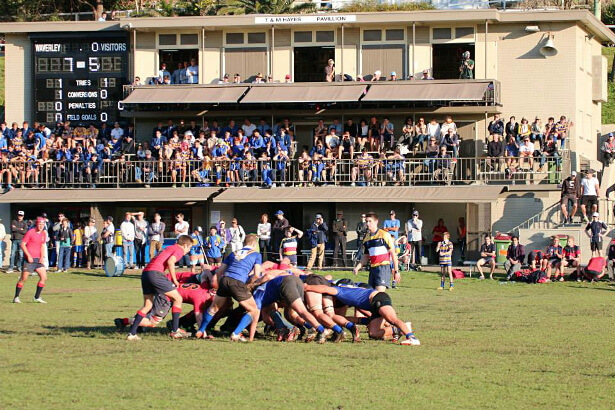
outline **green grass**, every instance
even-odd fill
[[[608,92],[608,101],[602,104],[602,124],[611,124],[615,123],[615,84],[607,80]],[[615,47],[602,47],[602,53],[607,59],[607,72],[610,73],[612,67],[613,59],[615,56]]]
[[[320,345],[299,343],[287,344],[261,340],[247,346],[226,341],[170,340],[162,328],[146,334],[141,342],[131,344],[113,329],[113,318],[134,314],[141,301],[139,276],[109,278],[85,272],[52,273],[43,296],[49,302],[46,306],[30,303],[36,282],[31,277],[22,293],[22,305],[10,304],[17,274],[0,275],[1,310],[0,325],[0,408],[176,408],[198,406],[208,408],[410,408],[477,407],[526,408],[531,406],[605,408],[612,406],[612,392],[615,387],[615,344],[615,287],[607,283],[593,284],[563,283],[532,285],[458,279],[455,292],[435,291],[439,281],[434,273],[406,273],[401,288],[390,292],[401,319],[412,321],[422,346],[408,347],[380,341]]]

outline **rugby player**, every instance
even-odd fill
[[[357,275],[361,268],[369,262],[370,268],[368,284],[378,291],[385,292],[391,282],[391,274],[393,273],[395,281],[399,283],[401,279],[398,268],[398,261],[394,242],[390,234],[382,229],[378,229],[378,217],[376,213],[371,212],[366,214],[367,233],[363,243],[364,255],[354,268],[354,274]]]
[[[420,345],[420,341],[416,338],[410,326],[410,322],[404,323],[397,315],[392,305],[392,300],[388,294],[377,290],[360,288],[316,285],[312,285],[304,284],[305,291],[319,293],[334,296],[337,301],[349,306],[357,308],[371,313],[368,329],[370,338],[387,340],[390,339],[396,340],[400,335],[404,335],[405,339],[400,342],[401,345],[411,345],[416,346]],[[384,321],[390,323],[392,327],[384,326]]]
[[[21,303],[19,296],[25,282],[32,273],[37,272],[39,279],[34,298],[34,303],[47,303],[41,298],[41,294],[47,279],[47,270],[41,255],[45,255],[43,248],[46,248],[47,234],[45,227],[45,219],[39,216],[36,220],[34,228],[27,231],[20,245],[26,261],[23,265],[21,276],[17,282],[14,296],[13,303]]]
[[[220,308],[224,306],[228,298],[231,298],[239,303],[246,311],[231,335],[231,341],[246,341],[241,332],[249,325],[256,326],[260,313],[255,301],[247,285],[251,272],[253,272],[253,278],[258,279],[261,275],[262,256],[257,249],[258,239],[256,235],[251,234],[246,236],[243,248],[229,255],[217,270],[216,274],[219,278],[218,283],[218,289],[211,306],[207,309],[202,322],[196,335],[197,338],[207,338],[206,328]]]
[[[142,339],[137,335],[137,330],[141,322],[151,310],[153,306],[153,300],[156,294],[163,294],[170,298],[172,302],[172,330],[170,334],[171,338],[177,339],[186,337],[187,335],[184,331],[179,329],[179,320],[181,312],[182,298],[177,289],[179,285],[175,272],[175,263],[188,253],[192,246],[192,238],[187,235],[182,235],[177,238],[177,243],[168,247],[153,259],[149,263],[142,272],[141,281],[144,299],[144,306],[137,312],[126,340],[138,340]],[[167,279],[164,274],[167,268],[172,280]]]

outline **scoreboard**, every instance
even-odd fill
[[[34,106],[35,120],[49,125],[59,122],[68,121],[87,124],[105,122],[113,122],[119,119],[120,102],[123,98],[123,85],[127,84],[129,49],[127,33],[80,32],[78,36],[46,35],[31,36],[34,73]]]

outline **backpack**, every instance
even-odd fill
[[[454,279],[460,279],[465,278],[465,276],[464,272],[459,269],[452,269],[452,274]]]
[[[536,270],[532,272],[531,272],[527,279],[527,283],[545,283],[547,278],[547,276],[546,272],[540,270]]]

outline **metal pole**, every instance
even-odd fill
[[[412,27],[412,50],[411,57],[412,61],[411,65],[410,72],[409,74],[413,76],[414,75],[415,65],[415,50],[416,28],[416,24],[417,23],[413,22]],[[433,76],[433,69],[431,75]]]
[[[204,68],[205,58],[204,54],[205,50],[205,29],[206,28],[202,27],[201,50],[201,57],[199,63],[199,83],[203,84],[204,80]]]
[[[484,70],[485,74],[484,78],[487,79],[487,74],[488,48],[487,44],[488,40],[488,20],[485,20],[485,40],[484,51],[485,55],[484,62],[485,67]]]
[[[340,79],[343,83],[344,79],[344,24],[341,24],[341,48],[340,69]]]
[[[270,54],[271,52],[270,59],[270,64],[269,71],[268,75],[271,75],[273,78],[274,64],[274,53],[275,33],[275,29],[273,25],[272,25],[271,29],[271,33],[272,33],[271,37]]]

